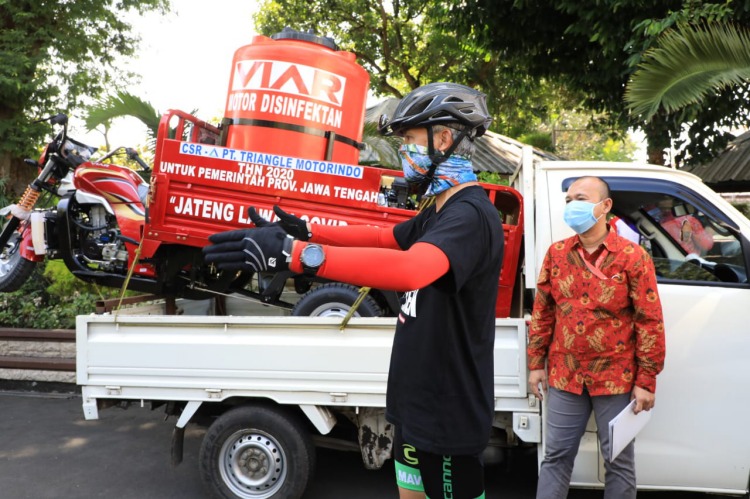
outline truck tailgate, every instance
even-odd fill
[[[340,318],[298,317],[136,316],[92,315],[77,317],[77,383],[82,386],[85,398],[218,401],[235,396],[270,398],[279,403],[384,407],[389,360],[396,318],[353,318],[344,331],[339,330]],[[495,396],[499,398],[526,398],[525,323],[522,319],[497,319],[496,324],[495,365]]]

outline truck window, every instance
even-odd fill
[[[614,202],[613,210],[619,233],[641,244],[652,255],[659,282],[747,283],[747,267],[739,233],[726,224],[709,214],[703,212],[691,202],[676,195],[613,189],[612,195]]]

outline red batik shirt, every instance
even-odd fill
[[[544,369],[546,359],[550,386],[561,390],[581,394],[585,385],[590,395],[611,395],[631,392],[634,384],[655,393],[656,375],[662,370],[665,354],[664,327],[653,262],[644,249],[611,231],[592,255],[583,250],[578,236],[554,243],[548,250],[539,276],[529,335],[528,353],[529,369]],[[583,261],[584,256],[592,266],[600,269],[602,278],[595,275]]]

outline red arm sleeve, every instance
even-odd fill
[[[438,248],[430,243],[416,243],[407,251],[377,248],[355,248],[324,246],[326,258],[317,275],[324,278],[356,285],[404,292],[423,288],[444,275],[450,268],[448,257]],[[302,273],[300,254],[306,243],[297,241],[294,246],[290,268],[293,272]]]
[[[319,224],[311,224],[312,237],[309,241],[321,244],[327,244],[335,246],[380,248],[401,249],[395,239],[392,227],[381,227],[366,225],[336,226],[331,226]]]

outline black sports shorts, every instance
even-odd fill
[[[402,488],[426,493],[427,499],[485,499],[483,465],[479,455],[446,456],[420,451],[410,444],[404,441],[400,429],[396,426],[394,434],[393,452],[395,463],[397,485]]]

